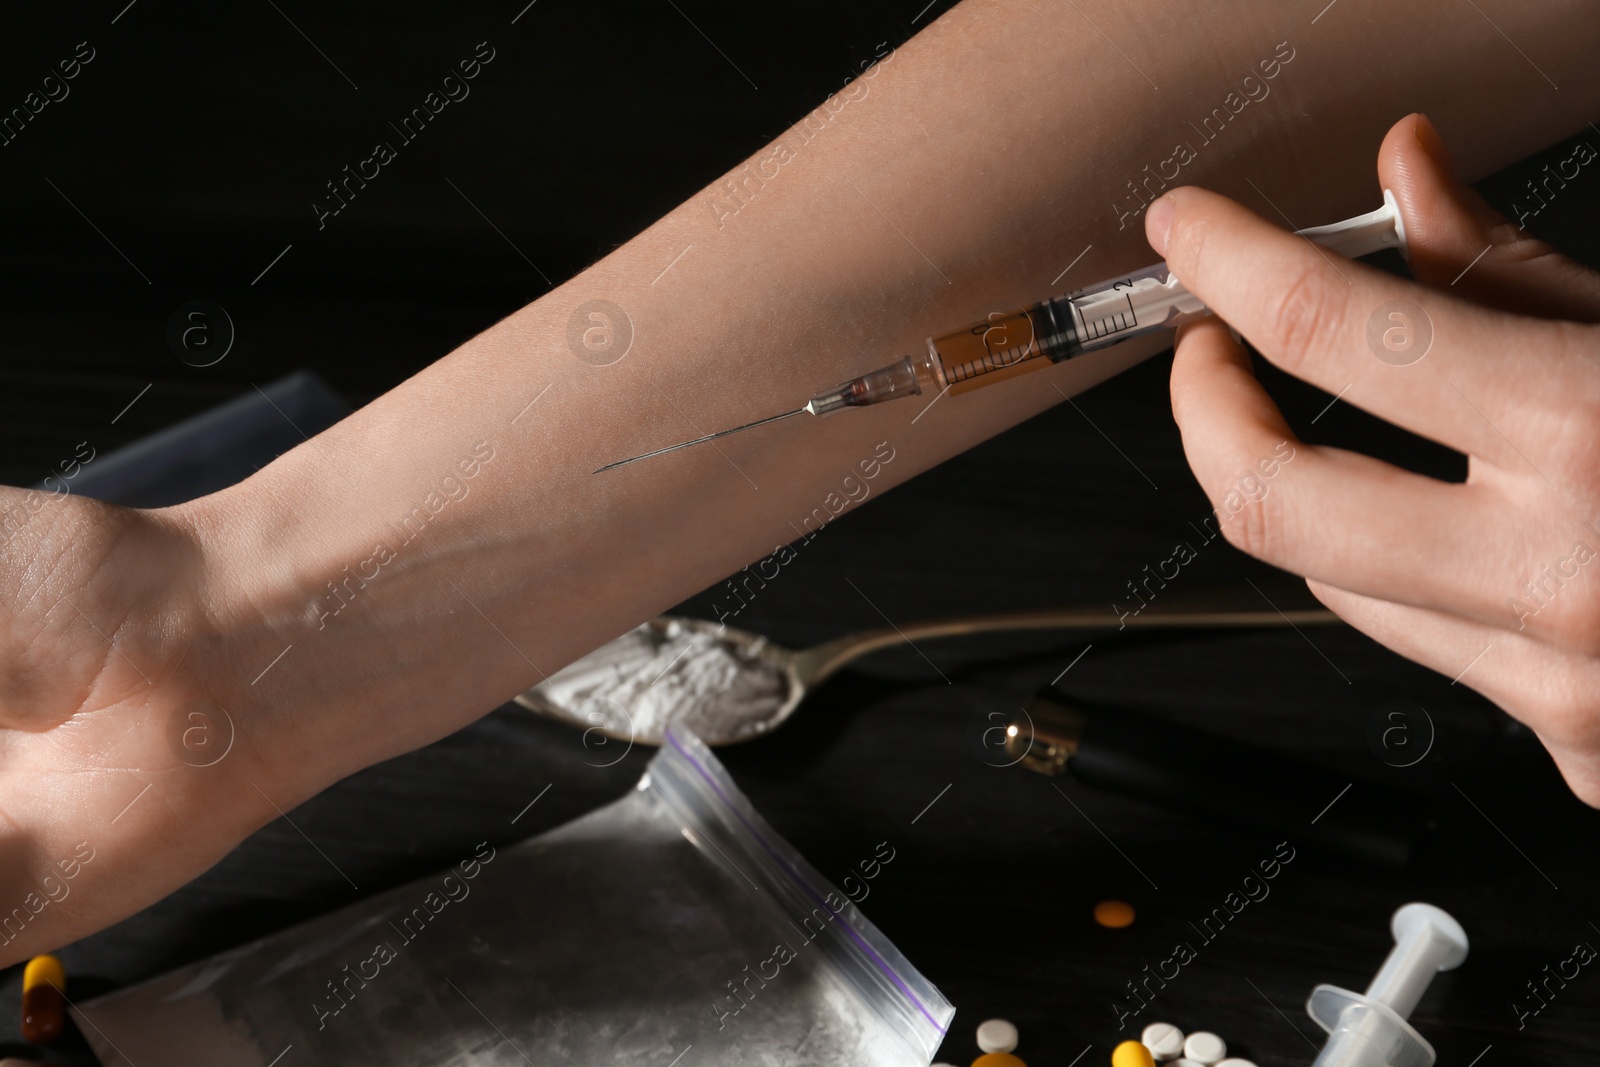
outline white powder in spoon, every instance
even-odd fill
[[[676,619],[661,625],[643,624],[566,667],[535,687],[535,692],[574,723],[651,743],[660,743],[668,726],[684,726],[711,743],[749,738],[765,731],[790,694],[790,680],[781,667],[757,654],[766,641],[759,638],[749,645],[721,639],[717,633],[691,627]]]

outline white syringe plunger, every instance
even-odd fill
[[[1409,247],[1403,220],[1392,190],[1385,188],[1383,192],[1383,205],[1373,211],[1324,226],[1312,227],[1294,231],[1298,234],[1350,258],[1359,258],[1387,248],[1394,248],[1409,260]]]
[[[1425,903],[1410,903],[1395,911],[1390,925],[1396,943],[1363,995],[1331,985],[1318,985],[1307,1002],[1307,1012],[1330,1035],[1313,1067],[1431,1067],[1436,1057],[1433,1047],[1406,1021],[1436,973],[1458,967],[1468,955],[1468,939],[1460,924],[1443,910]]]
[[[1467,936],[1458,922],[1440,908],[1423,903],[1411,903],[1401,907],[1392,915],[1391,928],[1396,943],[1366,991],[1366,997],[1384,1004],[1403,1018],[1408,1018],[1436,973],[1453,969],[1464,961],[1468,952]]]

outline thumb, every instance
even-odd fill
[[[1475,190],[1455,179],[1452,160],[1438,131],[1423,114],[1407,115],[1388,131],[1379,153],[1378,167],[1381,184],[1395,193],[1405,223],[1411,272],[1423,284],[1454,291],[1478,303],[1520,313],[1585,322],[1600,322],[1600,275],[1573,261],[1511,222],[1487,203]]]

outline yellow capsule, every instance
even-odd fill
[[[975,1059],[970,1067],[1026,1067],[1025,1063],[1019,1058],[1009,1053],[987,1053]]]
[[[59,1039],[65,1031],[65,993],[66,979],[63,966],[57,958],[49,955],[32,958],[25,967],[22,986],[22,1035],[24,1040],[33,1045],[48,1045]]]
[[[1154,1057],[1148,1048],[1141,1041],[1129,1040],[1121,1043],[1113,1050],[1111,1058],[1112,1067],[1155,1067]]]

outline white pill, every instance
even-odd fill
[[[1172,1024],[1164,1022],[1154,1022],[1145,1027],[1141,1036],[1141,1042],[1146,1046],[1157,1061],[1171,1061],[1183,1054],[1185,1035],[1179,1028]]]
[[[1237,1057],[1230,1057],[1220,1062],[1216,1067],[1257,1067],[1253,1062],[1243,1058]]]
[[[1009,1053],[1017,1047],[1019,1033],[1013,1023],[1003,1019],[989,1019],[980,1024],[977,1029],[977,1045],[985,1053]]]
[[[1220,1037],[1210,1032],[1201,1031],[1189,1034],[1185,1040],[1183,1051],[1184,1057],[1207,1067],[1214,1067],[1226,1057],[1226,1044]]]
[[[1170,1067],[1204,1067],[1195,1061],[1185,1058],[1180,1058],[1171,1062]]]

